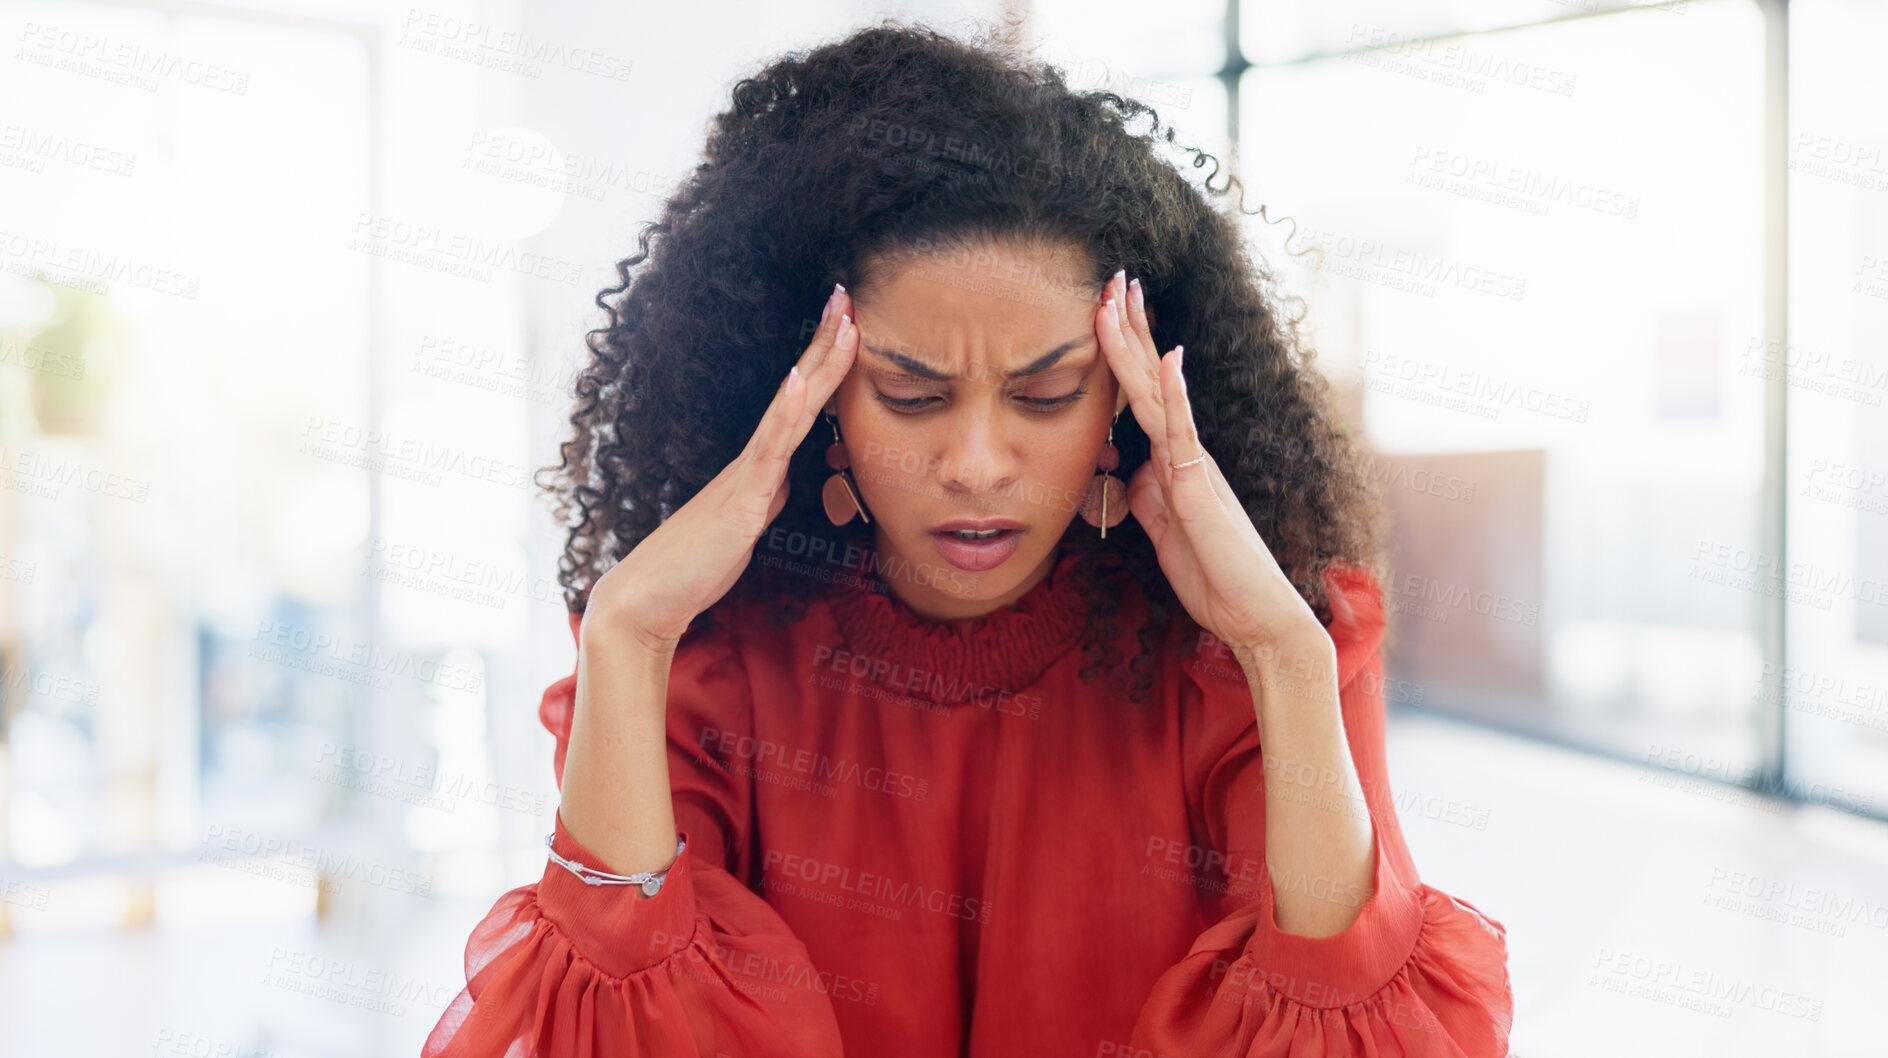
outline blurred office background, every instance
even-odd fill
[[[1879,1055],[1875,1010],[1888,979],[1888,103],[1879,77],[1888,3],[1853,0],[1597,0],[1026,2],[679,4],[0,3],[0,877],[0,1054],[412,1055],[462,983],[465,936],[501,892],[538,878],[557,797],[538,698],[574,661],[554,564],[563,542],[530,475],[553,461],[595,296],[698,150],[733,81],[765,60],[890,14],[953,28],[1004,18],[1075,83],[1140,97],[1243,180],[1251,241],[1291,298],[1395,520],[1386,685],[1398,806],[1424,877],[1500,918],[1511,932],[1515,1054]],[[1706,1003],[1653,966],[1684,966],[1734,985]]]

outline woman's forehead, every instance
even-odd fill
[[[1071,252],[1034,247],[996,247],[959,256],[938,252],[905,256],[875,269],[871,282],[855,293],[854,306],[863,339],[860,363],[928,378],[963,377],[968,373],[991,379],[1040,373],[1066,363],[1085,363],[1084,350],[1095,347],[1093,320],[1100,288],[1089,277],[1087,262]]]

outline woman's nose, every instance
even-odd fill
[[[1001,410],[991,407],[989,401],[974,401],[960,407],[955,421],[946,425],[949,431],[940,470],[943,483],[950,489],[975,494],[1002,490],[1017,480],[1020,470],[1017,453],[1007,439],[1005,418]]]

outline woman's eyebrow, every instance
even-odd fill
[[[1092,334],[1066,341],[1020,369],[1004,373],[1005,378],[1018,378],[1038,374],[1051,368],[1070,352],[1093,340]],[[903,354],[867,344],[861,348],[896,364],[912,375],[929,380],[948,381],[956,376],[940,371]]]

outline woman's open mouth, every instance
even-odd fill
[[[1016,552],[1024,528],[1018,523],[1007,520],[993,520],[984,522],[955,522],[930,532],[939,555],[958,568],[974,572],[986,571],[999,565]]]

